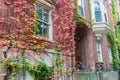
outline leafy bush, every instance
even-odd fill
[[[36,80],[48,80],[50,78],[51,74],[51,67],[47,66],[44,62],[39,62],[37,66],[30,65],[26,66],[29,67],[27,69],[28,73],[29,71],[30,73],[34,78]]]

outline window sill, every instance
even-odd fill
[[[36,36],[31,37],[37,40],[45,42],[54,43],[54,40],[50,40],[49,38],[40,36],[38,35],[34,35]]]
[[[52,40],[51,41],[48,37],[48,40],[46,42],[50,43],[54,43],[56,41]]]
[[[48,39],[50,38],[42,37],[43,41],[45,41],[49,43],[54,43],[56,41],[52,40]]]
[[[48,53],[53,53],[53,54],[57,53],[57,51],[53,49],[46,49],[44,50]]]

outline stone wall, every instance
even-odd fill
[[[72,80],[118,80],[118,72],[116,71],[107,71],[105,72],[80,72],[76,73],[78,72],[74,73],[74,79]]]
[[[46,52],[37,52],[37,53],[31,50],[26,50],[25,53],[25,59],[27,62],[31,62],[35,64],[38,62],[43,61],[41,62],[45,62],[48,66],[53,66],[54,61],[55,57],[55,53],[56,54],[54,50],[46,50]],[[3,58],[4,56],[3,52],[4,53],[6,51],[8,52],[6,52],[7,54],[7,60],[12,60],[12,61],[16,59],[18,55],[18,60],[21,61],[21,53],[22,51],[21,50],[17,51],[19,49],[13,48],[11,48],[7,51],[7,47],[4,47],[0,49],[0,58]],[[3,66],[1,61],[0,63],[0,80],[4,80],[3,79],[6,74],[7,73],[3,70],[4,64]],[[19,77],[19,80],[22,80],[23,80],[23,73],[19,73],[19,76],[15,76],[15,80],[16,78],[18,80]],[[25,76],[27,78],[25,80],[33,80],[33,79],[28,72],[27,72]]]

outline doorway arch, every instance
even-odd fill
[[[76,27],[75,32],[76,32],[74,36],[75,46],[75,66],[76,70],[81,70],[79,71],[84,70],[85,70],[89,69],[94,66],[94,60],[95,62],[94,57],[94,50],[93,37],[92,30],[85,25],[86,24],[80,23],[75,24],[78,26]],[[93,60],[93,62],[89,61],[92,60]]]

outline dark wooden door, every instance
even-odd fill
[[[75,55],[76,59],[75,57],[76,61],[77,62],[83,62],[82,59],[82,53],[80,43],[81,45],[80,40],[75,40],[76,47],[75,48],[75,52],[76,54]]]

